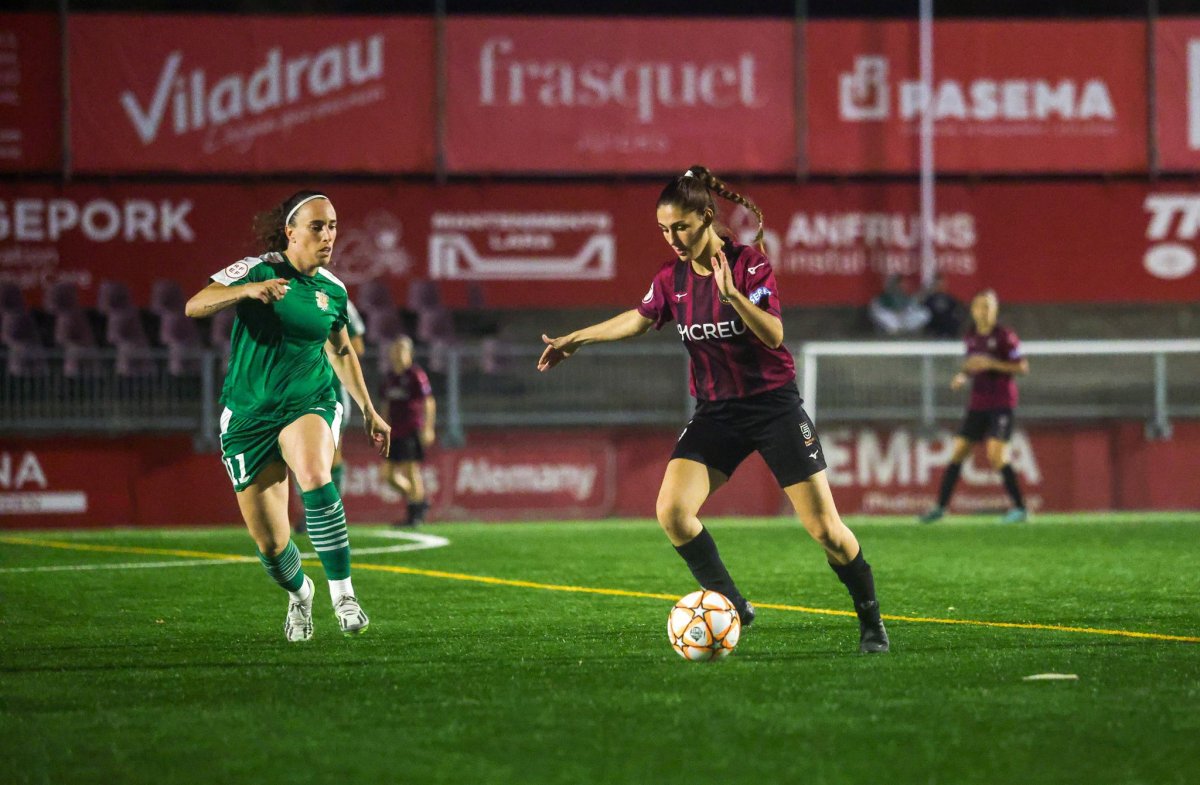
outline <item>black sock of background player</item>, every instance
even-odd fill
[[[854,603],[856,611],[862,620],[865,611],[870,620],[877,620],[878,614],[878,607],[872,570],[869,564],[865,561],[861,549],[852,561],[844,565],[829,564],[839,579],[847,588]]]
[[[1019,488],[1015,473],[1010,464],[1006,464],[1001,468],[1000,473],[1006,490],[1013,501],[1015,507],[1024,509],[1023,497]]]
[[[423,501],[421,502],[409,502],[407,506],[408,518],[408,523],[412,525],[417,525],[423,523],[426,510],[428,509],[428,503]]]
[[[941,480],[937,505],[942,508],[947,507],[955,486],[960,476],[962,465],[961,463],[949,463]]]
[[[746,606],[746,601],[735,585],[720,557],[715,542],[707,529],[702,527],[701,532],[689,542],[679,546],[675,546],[675,550],[682,556],[691,572],[702,588],[719,592],[726,596],[740,612]]]

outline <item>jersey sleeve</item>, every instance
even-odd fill
[[[1012,362],[1020,360],[1023,355],[1019,338],[1015,332],[1009,328],[1004,331],[1004,337],[1003,344],[1001,348],[1005,360]]]
[[[337,306],[333,323],[330,329],[331,333],[339,330],[343,328],[348,328],[350,318],[348,313],[349,305],[349,298],[343,292],[341,296],[336,298]]]
[[[354,306],[352,301],[347,298],[346,307],[347,320],[346,324],[349,337],[352,338],[365,335],[366,331],[365,324],[358,309]]]
[[[414,374],[414,378],[419,389],[422,398],[427,398],[432,396],[432,389],[427,373],[421,368],[413,365]]]
[[[639,314],[652,321],[655,329],[659,330],[668,322],[674,318],[665,284],[666,278],[661,270],[653,279],[649,289],[643,297],[637,308]]]
[[[264,273],[270,271],[269,266],[262,264],[263,259],[256,257],[248,257],[231,264],[222,270],[210,276],[210,280],[228,286],[237,286],[252,282],[257,282],[268,279],[263,277]]]
[[[745,285],[743,292],[752,304],[780,319],[782,315],[781,304],[778,287],[771,264],[764,256],[756,254],[745,261]]]

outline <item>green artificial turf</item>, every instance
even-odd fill
[[[315,638],[307,644],[287,644],[281,635],[286,598],[255,563],[215,564],[203,554],[254,555],[248,535],[236,528],[0,533],[0,778],[9,783],[611,783],[947,783],[1196,783],[1195,751],[1200,732],[1200,644],[1079,632],[891,619],[892,654],[860,656],[853,618],[763,605],[849,611],[849,600],[816,547],[794,522],[780,519],[709,520],[730,571],[761,611],[732,658],[709,664],[686,663],[670,649],[664,628],[671,601],[636,594],[682,595],[695,588],[686,569],[652,521],[436,525],[421,531],[449,538],[448,547],[356,556],[355,587],[373,623],[365,636],[338,635],[318,562],[305,562],[318,587]],[[1131,631],[1168,636],[1200,637],[1200,515],[1044,516],[1029,524],[1005,526],[980,518],[953,518],[928,527],[897,519],[851,520],[874,570],[885,615]],[[389,546],[378,528],[351,527],[355,548]],[[14,542],[13,537],[113,547],[114,551],[53,548]],[[1023,681],[1024,676],[1051,672],[1077,674],[1076,681]],[[30,570],[164,562],[170,567]],[[565,591],[566,587],[624,590],[632,595]],[[479,582],[476,576],[542,586]],[[422,574],[369,568],[401,566]]]

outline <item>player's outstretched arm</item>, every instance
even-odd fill
[[[228,286],[219,282],[211,283],[192,297],[185,305],[185,314],[192,318],[202,318],[210,316],[245,299],[255,299],[267,305],[282,299],[288,291],[287,279],[278,278],[271,280],[247,284],[240,286]]]
[[[390,446],[390,427],[374,409],[362,372],[358,357],[351,344],[345,327],[331,332],[325,347],[327,356],[332,367],[341,382],[363,412],[367,434],[381,455],[386,455]]]
[[[616,341],[644,334],[654,322],[640,314],[635,308],[602,322],[557,338],[551,338],[543,334],[542,339],[546,346],[537,364],[537,369],[543,372],[552,368],[575,353],[580,347],[592,343]]]

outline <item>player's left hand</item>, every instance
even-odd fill
[[[391,428],[376,411],[370,411],[365,418],[365,426],[367,435],[381,456],[386,456],[390,448],[390,438]]]
[[[722,303],[729,303],[737,292],[733,280],[731,266],[722,249],[718,249],[711,260],[715,281],[718,291],[718,297]]]

